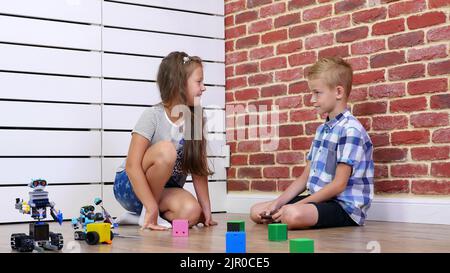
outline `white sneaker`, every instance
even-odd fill
[[[120,216],[116,219],[116,223],[122,225],[138,225],[139,221],[139,217],[137,214],[130,212],[126,211],[128,212],[125,212]]]
[[[157,224],[164,227],[171,229],[172,227],[171,223],[166,220],[162,218],[158,215]],[[142,227],[144,223],[144,219],[146,211],[145,206],[143,206],[143,208],[139,217],[138,224]]]

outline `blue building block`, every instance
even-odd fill
[[[246,253],[246,233],[244,232],[226,232],[226,253]]]

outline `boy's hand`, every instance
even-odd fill
[[[260,214],[261,222],[263,224],[269,224],[274,222],[273,217],[272,219],[272,215],[268,214],[270,215]]]
[[[273,222],[283,222],[283,219],[286,215],[285,210],[290,207],[295,205],[293,204],[289,204],[281,207],[277,212],[272,215]]]
[[[268,205],[259,215],[263,223],[269,223],[273,221],[273,217],[272,216],[278,211],[279,207],[276,203],[276,200],[273,201],[268,204]]]
[[[274,219],[272,217],[272,214],[268,214],[268,215],[263,212],[263,213],[260,214],[260,217],[263,219],[270,220]]]

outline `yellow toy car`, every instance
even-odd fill
[[[103,243],[112,244],[112,241],[114,237],[113,233],[111,230],[111,224],[109,223],[91,223],[86,225],[86,242],[90,245],[94,245],[99,243]]]

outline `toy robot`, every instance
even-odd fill
[[[94,201],[95,205],[97,205],[101,207],[103,214],[104,218],[105,218],[104,222],[106,223],[110,223],[111,224],[111,228],[115,228],[119,226],[118,225],[114,220],[112,217],[106,210],[103,206],[102,203],[102,199],[98,198],[95,198]]]
[[[41,252],[44,250],[61,250],[63,247],[63,234],[50,232],[48,223],[40,221],[47,218],[47,207],[49,207],[52,218],[61,225],[64,217],[60,211],[56,212],[54,202],[49,202],[48,192],[43,190],[47,184],[46,180],[40,179],[32,180],[32,182],[28,185],[34,190],[29,192],[29,201],[25,202],[19,198],[16,198],[15,208],[21,213],[26,214],[31,214],[32,218],[37,220],[37,222],[30,223],[29,230],[29,235],[22,233],[11,234],[11,248],[20,252],[31,252],[34,250]]]
[[[115,234],[111,230],[112,228],[116,228],[118,225],[111,216],[104,208],[102,204],[102,200],[99,198],[95,198],[94,203],[95,205],[99,205],[102,209],[102,213],[95,213],[95,208],[91,205],[83,206],[80,210],[80,217],[72,219],[72,225],[75,230],[74,237],[75,240],[85,240],[88,244],[93,245],[100,243],[106,243],[111,244]],[[83,231],[77,230],[81,227]]]

